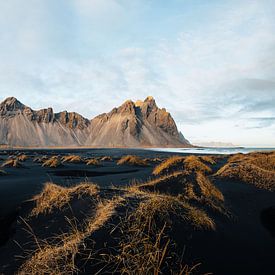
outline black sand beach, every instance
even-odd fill
[[[123,193],[122,188],[134,182],[145,182],[154,177],[151,173],[157,164],[169,157],[176,154],[138,149],[119,149],[61,150],[35,150],[1,151],[0,156],[3,162],[10,156],[25,154],[29,158],[22,162],[23,168],[3,168],[8,174],[0,177],[0,210],[1,222],[0,273],[7,274],[14,274],[22,264],[22,259],[14,256],[23,256],[23,251],[19,244],[23,246],[30,238],[23,229],[24,225],[20,217],[25,217],[35,205],[29,200],[41,192],[46,182],[52,182],[61,186],[69,187],[81,182],[96,183],[100,188],[99,196],[114,198]],[[208,272],[215,274],[274,274],[275,267],[274,258],[275,239],[274,235],[274,215],[275,199],[274,192],[258,188],[253,185],[244,183],[233,179],[222,179],[214,175],[228,160],[229,156],[218,156],[215,164],[211,165],[212,171],[208,176],[212,183],[221,191],[228,214],[224,215],[205,210],[215,221],[215,230],[184,229],[181,224],[176,221],[172,226],[171,236],[177,245],[177,250],[183,252],[183,259],[189,266],[198,265],[191,274],[203,274]],[[36,219],[32,218],[28,221],[38,238],[43,239],[68,230],[65,224],[64,217],[71,217],[73,212],[76,220],[81,221],[88,212],[91,206],[89,201],[74,199],[71,203],[71,209],[53,213],[47,216],[40,216]],[[32,162],[34,157],[46,155],[48,156],[55,155],[65,156],[71,154],[78,155],[84,158],[95,158],[99,159],[105,156],[110,156],[112,160],[104,160],[97,166],[88,166],[84,163],[66,163],[62,166],[57,168],[41,167],[41,163]],[[117,161],[124,155],[135,155],[145,159],[150,159],[148,166],[122,165],[117,165]],[[94,232],[92,236],[95,241],[97,249],[103,249],[96,240],[106,239],[106,243],[112,244],[108,226]],[[126,205],[117,209],[118,213],[126,213],[128,203],[132,207],[141,199],[137,198],[127,201]],[[87,267],[83,273],[91,273],[98,269]],[[111,220],[114,225],[119,224],[115,217]],[[33,247],[26,245],[27,250]],[[83,263],[77,258],[79,263]]]

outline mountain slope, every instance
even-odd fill
[[[158,108],[155,101],[152,97],[148,97],[143,101],[134,102],[129,100],[119,107],[112,110],[111,112],[100,115],[94,118],[91,122],[91,133],[86,142],[87,145],[97,146],[101,147],[104,146],[111,147],[115,146],[120,147],[137,147],[141,146],[156,147],[179,147],[188,146],[189,142],[178,132],[176,124],[170,114],[164,109]]]
[[[55,114],[51,108],[35,111],[19,102],[16,98],[11,97],[8,98],[0,104],[0,143],[15,146],[80,146],[84,143],[88,135],[88,127],[90,123],[88,120],[76,113],[69,113],[65,111],[60,113]]]
[[[136,101],[138,102],[127,101],[119,107],[106,114],[102,114],[91,120],[89,120],[76,113],[70,113],[66,111],[58,113],[54,113],[51,107],[49,108],[36,111],[26,106],[13,97],[9,97],[0,104],[0,144],[4,144],[12,146],[27,146],[39,147],[56,146],[65,147],[76,146],[99,147],[181,147],[190,146],[189,142],[178,131],[175,122],[169,113],[164,109],[159,109],[152,97],[145,98],[145,101]]]

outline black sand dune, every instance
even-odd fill
[[[222,156],[214,157],[214,163],[210,164],[208,158],[202,162],[212,169],[201,177],[207,179],[220,191],[213,191],[213,200],[208,201],[208,191],[196,183],[196,169],[199,169],[196,162],[190,174],[181,174],[182,165],[173,168],[174,176],[153,176],[152,172],[157,163],[152,160],[158,158],[163,160],[172,155],[144,150],[103,150],[76,150],[72,152],[86,158],[98,158],[105,155],[111,156],[113,160],[101,162],[99,167],[92,167],[81,164],[66,163],[60,168],[46,168],[32,161],[33,157],[39,155],[63,155],[73,153],[68,150],[39,151],[29,150],[23,152],[30,157],[24,163],[25,168],[8,168],[4,170],[9,174],[0,178],[1,233],[0,244],[0,273],[11,274],[19,270],[29,270],[33,265],[22,266],[38,248],[35,237],[44,245],[43,240],[47,240],[47,245],[60,248],[60,240],[55,236],[71,236],[72,228],[87,230],[81,236],[81,243],[74,258],[76,268],[73,273],[86,274],[114,272],[114,264],[118,259],[129,259],[133,252],[126,249],[128,255],[120,254],[121,242],[127,244],[126,236],[132,232],[128,232],[124,226],[130,227],[140,220],[144,225],[147,216],[153,215],[152,228],[156,234],[150,235],[148,241],[153,240],[163,228],[164,237],[159,245],[161,251],[169,239],[169,253],[159,269],[165,274],[170,274],[173,269],[175,274],[180,273],[179,263],[183,261],[188,267],[183,274],[204,274],[208,272],[215,274],[274,274],[275,220],[275,197],[273,192],[236,178],[229,178],[218,172],[230,161],[229,157]],[[30,216],[35,206],[35,201],[26,201],[42,191],[44,183],[50,181],[61,186],[69,187],[84,181],[97,183],[99,189],[94,196],[73,194],[66,205],[35,216]],[[181,209],[175,204],[173,211],[168,213],[158,199],[166,199],[167,194],[171,205],[183,201],[205,213],[209,218],[202,216],[204,225],[199,227],[196,214],[190,221],[179,218]],[[148,166],[116,165],[121,156],[130,154],[137,155],[148,161]],[[186,184],[194,181],[193,193],[201,194],[199,200],[185,190]],[[136,216],[142,203],[152,200],[143,210],[142,216]],[[92,227],[87,227],[87,218],[94,221]],[[131,213],[134,218],[129,224],[124,220],[126,215],[131,221]],[[141,258],[134,254],[136,262],[142,265]],[[189,196],[187,200],[177,196],[184,193]],[[127,268],[134,270],[133,262],[129,261]],[[135,183],[129,190],[123,187]],[[151,195],[152,189],[159,191],[155,194]],[[1,156],[4,160],[10,153]],[[214,221],[214,228],[212,228],[210,221]],[[143,249],[143,243],[136,243]],[[121,268],[121,261],[116,269]],[[272,166],[268,163],[266,170]],[[97,213],[96,209],[104,209]],[[244,160],[238,160],[237,165]],[[173,190],[173,184],[178,187]]]

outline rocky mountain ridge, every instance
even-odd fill
[[[140,101],[135,102],[128,100],[119,107],[114,108],[111,112],[99,115],[90,120],[77,113],[64,111],[58,113],[54,113],[52,108],[41,109],[36,111],[25,105],[13,97],[9,97],[0,104],[0,144],[6,144],[12,146],[45,147],[52,146],[68,147],[73,146],[100,147],[183,147],[190,146],[189,142],[178,132],[176,124],[170,114],[165,108],[159,109],[153,97],[147,97],[144,101]]]

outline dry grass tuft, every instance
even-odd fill
[[[211,200],[222,201],[222,202],[224,201],[224,197],[223,195],[217,187],[211,183],[211,182],[205,175],[200,172],[197,172],[197,175],[196,180],[200,188],[201,193],[203,197],[210,198]]]
[[[185,158],[183,157],[177,156],[173,156],[165,160],[155,167],[153,171],[153,175],[161,175],[170,173],[176,170],[183,169],[183,163]]]
[[[146,221],[144,224],[148,224],[148,221],[154,219],[160,219],[167,223],[171,219],[168,217],[172,214],[180,218],[188,224],[198,229],[215,229],[215,225],[212,219],[203,211],[197,208],[192,206],[185,201],[181,200],[176,197],[168,195],[163,195],[155,193],[151,193],[148,195],[147,193],[148,199],[141,203],[138,208],[134,215]],[[142,221],[139,225],[143,224]]]
[[[46,155],[44,156],[38,156],[33,158],[33,162],[37,163],[41,163],[45,162],[48,158]]]
[[[238,162],[243,160],[247,158],[247,155],[246,155],[242,153],[239,153],[235,154],[229,157],[228,162]]]
[[[222,178],[228,178],[242,181],[248,183],[252,184],[259,188],[266,189],[271,191],[275,191],[275,152],[271,153],[252,153],[245,155],[241,154],[237,154],[230,157],[227,164],[224,165],[215,175]]]
[[[130,165],[143,166],[147,166],[148,164],[149,163],[137,156],[131,155],[126,155],[128,156],[123,156],[117,163],[117,165]]]
[[[272,171],[275,172],[275,153],[273,154],[261,154],[255,157],[252,157],[250,163],[251,161],[251,164],[258,166],[258,167],[268,171]]]
[[[191,225],[198,229],[215,229],[215,224],[204,212],[181,201],[174,197],[170,196],[153,193],[139,193],[143,200],[134,211],[128,214],[120,225],[121,229],[122,235],[119,247],[119,254],[111,257],[111,260],[116,263],[116,271],[120,274],[186,274],[191,274],[194,268],[188,267],[178,255],[174,251],[175,245],[168,235],[169,225],[172,225],[174,219],[183,221],[187,224]]]
[[[211,173],[212,169],[202,162],[200,161],[199,157],[191,155],[191,156],[186,157],[184,160],[184,166],[185,170],[190,171],[205,173]]]
[[[24,161],[28,159],[28,156],[23,154],[18,156],[17,157],[18,160],[23,162]]]
[[[157,165],[153,171],[153,175],[157,176],[158,175],[163,175],[172,173],[176,171],[192,171],[197,172],[197,171],[205,173],[209,173],[213,170],[201,161],[199,157],[191,155],[191,156],[184,157],[178,156],[173,156],[167,159],[158,165]],[[211,158],[201,157],[203,161],[211,163],[215,163],[214,162]]]
[[[90,159],[86,160],[86,165],[88,165],[99,166],[100,164],[100,162],[96,159]]]
[[[92,213],[85,221],[81,228],[72,223],[70,232],[57,237],[55,241],[50,243],[46,240],[40,241],[35,238],[37,248],[28,257],[24,264],[20,267],[19,274],[76,274],[81,272],[76,264],[77,255],[81,257],[88,255],[89,263],[93,265],[91,247],[86,246],[86,240],[91,238],[92,234],[106,223],[116,214],[116,210],[128,197],[130,202],[133,197],[138,203],[128,209],[121,221],[115,228],[119,228],[120,236],[118,247],[108,249],[104,255],[98,255],[104,258],[101,264],[105,265],[102,270],[109,270],[117,274],[192,274],[195,267],[189,268],[175,250],[175,245],[169,236],[168,231],[174,222],[183,222],[183,228],[188,230],[194,228],[198,230],[215,230],[215,222],[203,211],[179,197],[141,190],[134,188],[128,188],[124,197],[116,197],[98,202],[95,209],[91,209]],[[70,201],[73,196],[81,196],[85,194],[93,196],[98,193],[97,187],[88,183],[66,188],[48,182],[40,194],[34,198],[36,206],[32,214],[36,215],[49,213],[55,208],[61,208]],[[208,190],[203,191],[209,196],[219,197],[216,193]],[[201,183],[205,185],[210,183]]]
[[[227,178],[231,179],[240,180],[246,183],[252,184],[259,188],[266,189],[266,190],[275,191],[275,171],[272,171],[266,170],[248,162],[243,162],[241,163],[229,163],[222,167],[216,174],[216,176],[223,178]]]
[[[108,156],[105,156],[100,159],[102,161],[112,161],[112,157]]]
[[[64,187],[51,183],[46,183],[42,192],[34,197],[33,199],[35,202],[35,206],[31,213],[31,216],[36,216],[40,214],[45,214],[49,213],[56,208],[61,209],[65,205],[69,203],[73,196],[77,196],[79,197],[84,195],[88,195],[92,196],[98,193],[98,189],[97,185],[88,183],[84,183],[68,188]]]
[[[62,166],[61,160],[58,158],[60,157],[54,156],[49,159],[43,162],[42,167],[46,167],[55,168]]]
[[[9,159],[5,161],[1,166],[2,167],[10,167],[19,168],[23,167],[23,166],[19,160],[15,159]]]
[[[61,161],[64,163],[66,162],[73,163],[83,163],[84,161],[80,156],[76,155],[70,155],[62,157]]]
[[[216,164],[216,162],[214,158],[215,157],[209,156],[202,156],[199,158],[203,161],[212,165]]]
[[[198,204],[203,208],[207,207],[214,211],[224,215],[228,215],[229,214],[226,210],[223,204],[224,200],[223,194],[212,183],[203,173],[199,172],[193,173],[195,172],[186,171],[182,172],[175,172],[169,175],[159,177],[148,181],[144,183],[134,183],[126,189],[130,192],[140,193],[141,192],[155,192],[168,195],[175,196],[185,201],[193,203]]]
[[[156,178],[150,179],[148,181],[141,183],[137,182],[133,182],[130,186],[127,187],[127,190],[131,192],[138,192],[138,190],[161,193],[171,195],[177,195],[182,193],[183,191],[184,186],[186,182],[186,179],[185,174],[187,173],[181,172],[174,172],[174,173],[167,175],[161,176]]]
[[[72,224],[72,229],[70,233],[59,236],[59,240],[54,244],[50,244],[46,241],[40,242],[37,241],[37,250],[33,252],[30,258],[21,266],[18,274],[56,274],[63,275],[79,273],[75,261],[76,255],[79,253],[80,247],[85,247],[85,239],[102,226],[114,215],[116,207],[124,200],[121,197],[116,199],[100,202],[97,206],[96,211],[94,216],[87,219],[86,224],[83,229],[80,229],[76,226]]]

